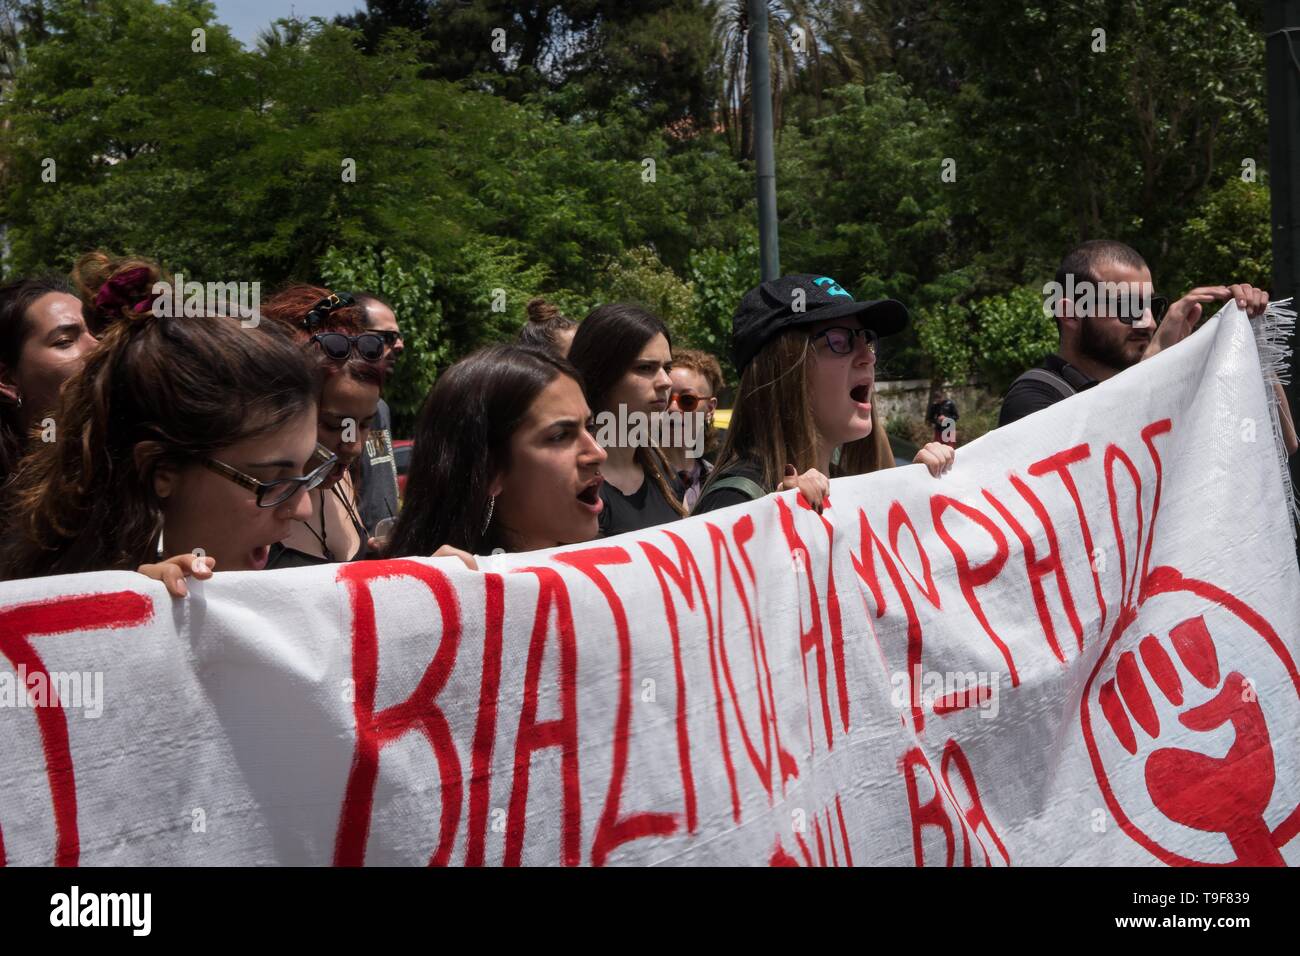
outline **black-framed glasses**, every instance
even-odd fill
[[[338,457],[318,444],[314,457],[325,455],[324,463],[303,476],[278,479],[268,482],[258,480],[214,458],[202,459],[205,467],[256,493],[256,503],[259,508],[272,508],[284,503],[294,496],[301,489],[310,491],[320,486],[338,462]]]
[[[851,354],[856,346],[855,338],[860,335],[866,343],[869,352],[876,355],[878,347],[878,335],[873,329],[862,327],[857,328],[841,327],[831,327],[809,336],[814,343],[819,339],[824,338],[829,349],[836,354]]]
[[[342,293],[331,293],[316,303],[303,319],[303,326],[309,330],[314,330],[318,328],[324,323],[331,311],[355,304],[355,299],[350,293],[344,292]]]
[[[380,333],[367,332],[356,335],[349,335],[337,332],[312,334],[310,341],[319,344],[329,358],[340,361],[347,360],[354,350],[362,359],[373,362],[382,358],[385,350],[384,339]]]
[[[372,334],[380,335],[383,339],[385,347],[390,349],[395,347],[396,343],[402,339],[401,331],[391,330],[370,330]]]

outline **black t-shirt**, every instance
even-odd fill
[[[1032,413],[1051,406],[1065,397],[1048,383],[1022,378],[1013,383],[1004,398],[999,418],[999,427],[1018,420]],[[1096,386],[1098,382],[1067,362],[1058,355],[1052,354],[1037,366],[1061,377],[1078,392]]]
[[[639,489],[631,495],[625,495],[607,481],[601,484],[599,493],[605,506],[599,516],[599,531],[602,538],[676,521],[682,516],[668,501],[656,482],[646,473]]]
[[[740,489],[732,488],[717,488],[712,484],[697,502],[691,514],[699,514],[755,500]],[[710,478],[715,482],[730,477],[746,478],[765,488],[762,470],[756,462],[746,460],[734,463]]]

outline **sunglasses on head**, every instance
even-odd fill
[[[832,327],[810,336],[810,340],[815,343],[818,339],[824,338],[829,349],[836,354],[851,354],[855,347],[855,338],[860,335],[866,343],[868,351],[875,354],[878,347],[878,336],[874,330],[867,328]]]
[[[338,457],[318,444],[314,457],[324,457],[324,463],[303,476],[279,479],[268,482],[258,480],[214,458],[202,459],[205,467],[256,493],[256,503],[259,508],[272,508],[284,503],[294,496],[299,490],[311,491],[318,487],[338,463]]]
[[[312,334],[310,341],[318,344],[329,358],[340,361],[348,359],[354,350],[363,359],[369,361],[378,361],[384,354],[384,340],[380,333],[368,332],[350,336],[343,333],[332,332]]]
[[[315,304],[303,319],[303,326],[309,330],[314,330],[320,327],[333,310],[353,305],[355,301],[353,296],[349,292],[332,293]]]

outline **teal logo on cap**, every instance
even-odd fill
[[[845,290],[832,278],[823,276],[814,279],[814,284],[825,288],[827,294],[834,296],[843,296],[852,300],[852,295]]]

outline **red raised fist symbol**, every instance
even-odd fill
[[[1082,705],[1083,730],[1093,766],[1107,803],[1125,832],[1167,864],[1286,865],[1280,850],[1300,829],[1300,810],[1292,783],[1279,788],[1273,741],[1268,728],[1294,727],[1300,710],[1300,676],[1288,651],[1268,622],[1237,598],[1204,582],[1187,579],[1171,568],[1156,568],[1148,579],[1139,609],[1115,633],[1088,681]],[[1277,740],[1289,748],[1289,736]],[[1282,756],[1294,765],[1290,751]]]

